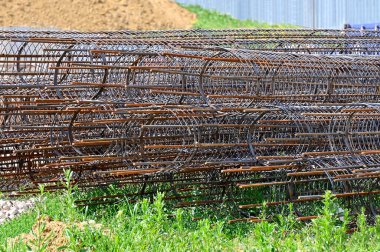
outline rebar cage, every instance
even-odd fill
[[[379,65],[380,40],[378,31],[289,29],[187,30],[136,32],[132,31],[86,33],[55,31],[13,31],[3,29],[0,34],[0,187],[3,193],[13,196],[36,192],[39,184],[44,184],[48,191],[60,189],[64,168],[74,171],[73,180],[80,188],[104,187],[111,184],[128,185],[131,191],[125,195],[109,195],[78,201],[78,206],[113,202],[122,196],[135,200],[141,196],[150,197],[159,190],[166,192],[166,200],[175,202],[176,206],[216,205],[230,201],[238,206],[236,213],[245,216],[236,220],[255,220],[263,201],[276,212],[283,205],[291,203],[301,219],[308,220],[327,189],[331,190],[336,197],[355,214],[364,206],[370,215],[375,216],[379,211],[380,148],[379,144],[380,76]]]

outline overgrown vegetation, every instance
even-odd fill
[[[52,231],[46,235],[46,224],[42,221],[46,215],[54,220],[66,223],[64,232],[65,244],[56,249],[63,251],[380,251],[380,217],[374,225],[368,225],[364,213],[359,215],[357,223],[358,230],[352,234],[347,233],[350,219],[346,210],[343,218],[339,218],[338,213],[339,205],[328,191],[325,196],[319,217],[306,224],[296,220],[295,215],[291,214],[286,216],[278,215],[273,222],[245,223],[227,224],[226,218],[213,221],[206,214],[200,221],[193,221],[194,213],[193,209],[184,210],[171,208],[166,206],[163,199],[164,195],[159,193],[151,203],[146,199],[134,204],[129,204],[127,200],[115,205],[108,205],[90,208],[77,208],[73,203],[78,193],[70,184],[71,172],[66,170],[65,192],[50,194],[45,193],[42,187],[39,202],[34,210],[0,226],[0,233],[1,251],[46,251],[51,240]],[[37,223],[37,229],[32,232],[33,239],[28,242],[18,239],[9,239],[31,230],[33,223]],[[95,228],[89,225],[79,228],[77,224],[84,221],[98,223],[101,228]],[[265,210],[260,218],[266,219]]]
[[[267,23],[263,22],[256,21],[250,20],[240,20],[233,17],[227,14],[223,14],[217,11],[205,9],[198,5],[187,5],[181,4],[181,6],[194,13],[197,15],[197,20],[195,24],[194,23],[194,28],[201,29],[217,29],[240,28],[289,28],[297,26],[286,24],[281,24],[271,25]]]

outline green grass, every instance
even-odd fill
[[[233,17],[227,14],[223,14],[217,11],[205,9],[198,5],[185,5],[181,4],[181,6],[194,13],[197,15],[197,20],[193,28],[200,29],[217,29],[240,28],[294,28],[298,26],[286,24],[271,25],[267,23],[263,22],[248,20],[240,20]]]
[[[22,233],[26,233],[30,231],[36,220],[36,216],[37,216],[35,211],[31,211],[31,212],[22,215],[15,220],[7,222],[1,225],[0,226],[0,244],[6,244],[6,241],[8,237],[13,237],[18,235]]]
[[[5,224],[0,226],[0,251],[27,251],[32,248],[36,251],[45,251],[44,247],[46,242],[42,242],[38,245],[19,243],[11,245],[8,239],[30,230],[32,225],[42,216],[49,216],[54,220],[59,220],[68,224],[65,234],[69,242],[59,249],[66,251],[380,251],[380,219],[373,225],[368,225],[364,214],[359,215],[357,222],[358,231],[352,234],[345,233],[350,221],[347,210],[343,221],[338,218],[337,211],[340,206],[337,200],[327,193],[322,206],[319,210],[320,217],[306,224],[296,220],[291,207],[286,215],[277,215],[272,222],[227,224],[227,218],[213,219],[210,211],[205,211],[200,221],[193,221],[195,214],[194,209],[176,209],[166,205],[163,199],[163,194],[158,193],[152,203],[146,198],[132,205],[125,201],[115,205],[109,205],[87,208],[77,208],[74,204],[75,199],[84,195],[66,184],[68,188],[66,192],[47,194],[41,190],[40,200],[35,209]],[[73,224],[83,221],[94,220],[102,225],[102,229],[87,227],[79,229]],[[266,219],[265,210],[260,217]]]

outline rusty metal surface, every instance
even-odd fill
[[[252,221],[264,201],[273,209],[292,202],[296,211],[303,220],[313,219],[304,206],[318,204],[326,190],[331,190],[345,205],[358,212],[363,205],[373,216],[379,212],[380,146],[380,81],[379,39],[377,31],[301,30],[244,30],[200,31],[113,32],[91,33],[36,31],[0,31],[0,190],[7,195],[12,196],[38,192],[38,184],[44,184],[48,191],[62,189],[63,169],[73,169],[75,183],[81,188],[105,187],[110,184],[128,185],[134,188],[129,195],[109,195],[76,202],[80,205],[117,202],[117,198],[128,197],[133,201],[139,196],[151,196],[158,190],[167,192],[166,199],[174,202],[179,207],[219,204],[225,202],[234,202],[246,217],[235,221]]]

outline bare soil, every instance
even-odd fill
[[[65,233],[66,228],[73,227],[83,229],[87,226],[92,228],[101,230],[105,235],[109,235],[110,231],[108,229],[104,229],[101,224],[98,224],[94,222],[84,222],[74,223],[70,225],[60,221],[55,221],[46,216],[46,217],[39,219],[34,225],[31,232],[25,234],[21,234],[14,238],[8,240],[10,244],[20,242],[20,241],[28,245],[34,252],[35,247],[38,243],[38,240],[41,241],[41,245],[47,245],[46,251],[51,252],[58,252],[60,247],[67,245],[68,239]]]
[[[0,2],[0,26],[37,27],[52,28],[68,30],[89,31],[121,30],[125,29],[136,30],[173,29],[186,29],[191,28],[196,19],[196,15],[181,7],[172,0],[5,0]]]

